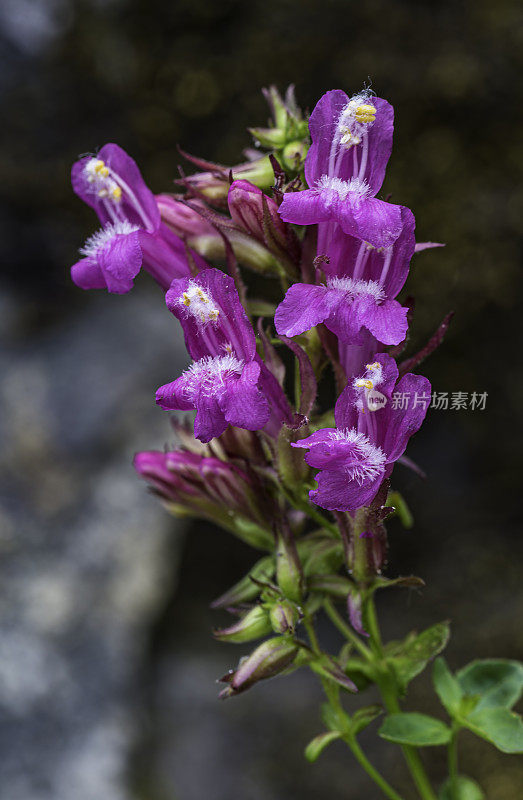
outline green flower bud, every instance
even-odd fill
[[[290,537],[279,536],[278,545],[276,555],[276,576],[278,585],[284,596],[289,599],[297,603],[301,602],[303,594],[303,573],[301,565],[294,543]]]
[[[272,627],[275,633],[294,633],[295,628],[300,618],[300,613],[298,607],[293,603],[287,600],[281,600],[272,605],[269,611],[270,619]]]
[[[283,148],[282,157],[283,166],[289,170],[298,171],[303,163],[307,154],[309,148],[308,144],[302,141],[294,141],[289,143]]]
[[[227,628],[214,631],[213,636],[220,641],[235,643],[241,643],[254,640],[263,636],[270,632],[272,628],[271,622],[268,611],[260,605],[253,608],[235,624]]]

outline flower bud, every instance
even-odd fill
[[[248,656],[241,660],[237,669],[220,680],[229,684],[220,694],[220,698],[226,698],[244,691],[259,681],[272,677],[282,672],[293,663],[300,647],[292,640],[284,636],[277,636],[265,641]]]
[[[301,602],[303,593],[303,576],[302,567],[293,541],[290,535],[279,535],[276,557],[276,570],[277,584],[285,597],[297,603]]]
[[[263,582],[271,579],[275,569],[274,560],[272,556],[266,556],[258,561],[246,576],[245,576],[232,587],[222,595],[211,603],[211,608],[224,608],[254,600],[260,592],[260,587],[258,582]]]
[[[271,625],[274,632],[279,634],[290,633],[294,633],[295,628],[300,618],[300,613],[298,607],[293,603],[287,600],[280,600],[271,607],[269,612]]]
[[[186,176],[179,181],[188,189],[192,195],[208,201],[211,205],[226,206],[230,182],[230,174],[232,173],[233,180],[243,179],[248,181],[262,189],[268,189],[274,184],[274,170],[268,155],[230,168],[216,164],[212,171],[201,172]]]
[[[271,631],[272,627],[269,613],[261,605],[257,605],[249,611],[237,622],[230,627],[214,631],[213,636],[220,641],[232,643],[241,643],[253,640],[264,636]]]
[[[285,146],[282,152],[282,158],[283,166],[289,170],[297,171],[301,168],[310,146],[305,142],[301,141],[293,141]]]
[[[262,242],[267,244],[267,229],[269,226],[284,246],[288,227],[281,219],[278,213],[278,208],[274,200],[268,197],[256,186],[246,180],[235,180],[229,189],[228,200],[229,210],[232,218],[236,224]]]
[[[196,207],[200,201],[193,201],[195,206],[191,207],[172,196],[167,194],[160,194],[155,197],[162,221],[168,225],[180,238],[190,238],[198,236],[215,236],[220,238],[218,233],[209,222],[204,219],[198,212]]]

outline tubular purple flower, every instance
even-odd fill
[[[75,193],[96,211],[103,227],[88,240],[81,252],[86,257],[72,267],[72,279],[81,289],[106,288],[111,292],[122,293],[130,290],[142,264],[161,286],[167,289],[173,278],[190,273],[185,244],[160,220],[160,213],[153,194],[147,187],[135,162],[117,144],[106,144],[96,156],[86,156],[74,164],[72,170],[72,182]],[[208,264],[194,252],[192,256],[198,268],[205,268]]]
[[[284,221],[304,225],[333,222],[339,224],[344,232],[378,247],[389,247],[401,233],[401,207],[376,199],[375,195],[381,187],[392,146],[393,124],[393,109],[386,101],[364,92],[350,98],[343,91],[333,90],[325,94],[317,104],[310,119],[309,126],[313,142],[305,162],[305,174],[309,190],[285,193],[279,212]]]
[[[195,436],[205,442],[222,434],[229,423],[248,430],[257,430],[267,426],[267,432],[275,436],[283,421],[291,418],[290,407],[281,388],[256,353],[255,335],[231,277],[216,269],[206,269],[194,278],[175,279],[165,297],[169,309],[181,322],[188,351],[195,362],[178,380],[159,388],[156,402],[166,410],[196,408]]]
[[[305,459],[311,467],[321,469],[317,476],[318,489],[310,492],[311,500],[325,509],[351,512],[370,503],[376,495],[384,478],[390,477],[395,462],[405,451],[409,439],[420,427],[426,414],[427,400],[418,402],[417,398],[430,398],[430,382],[424,377],[407,373],[398,383],[398,369],[394,359],[385,354],[379,354],[374,363],[368,365],[364,375],[348,385],[338,399],[335,410],[336,428],[318,430],[309,437],[292,445],[310,449]],[[392,400],[393,390],[411,399],[406,408],[396,407]],[[377,409],[372,403],[379,399]]]

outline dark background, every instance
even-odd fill
[[[447,658],[454,669],[475,657],[523,657],[520,526],[521,430],[521,220],[523,213],[523,10],[517,0],[441,2],[311,0],[270,2],[123,0],[4,0],[0,3],[2,139],[0,193],[5,204],[0,230],[3,282],[0,292],[0,329],[2,333],[0,552],[3,565],[0,650],[1,768],[0,796],[6,800],[114,800],[287,799],[377,797],[342,746],[334,745],[314,767],[302,761],[303,746],[319,730],[320,690],[306,674],[268,683],[229,703],[218,703],[214,679],[236,663],[239,650],[212,642],[209,630],[220,621],[206,607],[252,563],[251,551],[207,525],[184,526],[168,519],[134,476],[129,462],[135,448],[160,447],[170,436],[166,417],[154,405],[154,388],[175,376],[186,359],[176,326],[164,308],[162,295],[145,276],[128,297],[81,292],[69,282],[68,267],[97,222],[70,190],[68,169],[79,154],[115,140],[135,157],[153,191],[169,191],[181,160],[176,147],[225,163],[236,163],[249,142],[246,126],[265,123],[268,113],[259,88],[295,83],[299,103],[311,109],[323,91],[338,87],[355,94],[365,83],[396,106],[395,145],[384,189],[417,215],[417,239],[445,242],[447,246],[415,257],[407,289],[417,300],[411,349],[423,343],[449,309],[457,312],[444,346],[423,366],[437,391],[489,392],[486,411],[433,411],[408,452],[429,474],[426,483],[398,468],[395,473],[417,520],[411,532],[390,523],[390,575],[413,572],[427,580],[423,592],[382,594],[380,608],[386,635],[393,637],[447,618],[454,622]],[[463,733],[462,771],[477,776],[490,800],[516,798],[523,776],[518,762]],[[392,747],[376,742],[375,725],[361,737],[370,754],[401,789],[406,779]],[[408,705],[440,715],[425,676],[413,682]],[[435,782],[444,777],[444,750],[427,753]]]

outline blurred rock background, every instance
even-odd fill
[[[69,282],[68,267],[97,220],[71,193],[67,173],[78,154],[115,140],[136,157],[152,190],[168,190],[181,162],[176,146],[224,163],[234,163],[249,140],[246,125],[263,124],[268,114],[259,87],[295,83],[300,103],[311,108],[323,91],[337,86],[351,93],[368,84],[396,108],[395,146],[384,190],[416,213],[419,240],[445,241],[447,248],[418,255],[407,288],[417,299],[413,346],[423,342],[450,308],[457,313],[444,347],[424,367],[437,391],[488,391],[486,411],[434,411],[409,452],[430,474],[425,483],[397,468],[397,482],[408,498],[417,522],[410,533],[391,523],[391,574],[414,572],[428,581],[423,593],[382,594],[383,627],[390,638],[450,617],[455,622],[447,659],[454,668],[475,656],[523,657],[520,514],[522,391],[521,356],[521,220],[523,213],[523,10],[518,0],[455,2],[312,0],[221,0],[1,0],[0,17],[2,142],[0,165],[2,287],[0,291],[1,371],[0,408],[0,555],[2,567],[0,617],[0,800],[231,800],[299,800],[375,797],[350,756],[335,744],[314,767],[302,762],[303,745],[319,730],[319,689],[306,674],[265,684],[238,699],[218,704],[215,678],[237,662],[238,649],[210,641],[210,629],[221,621],[207,610],[209,602],[251,564],[251,551],[207,525],[184,526],[169,519],[134,476],[130,462],[135,449],[161,446],[171,437],[166,416],[154,406],[153,389],[178,373],[186,358],[175,322],[166,312],[160,292],[145,278],[125,297],[80,292]],[[522,765],[464,734],[462,770],[478,777],[490,800],[516,799],[523,783]],[[403,766],[371,728],[363,737],[372,756],[401,788],[405,781]],[[414,681],[408,702],[439,715],[425,676]],[[444,775],[443,754],[432,752],[431,768],[435,781]]]

